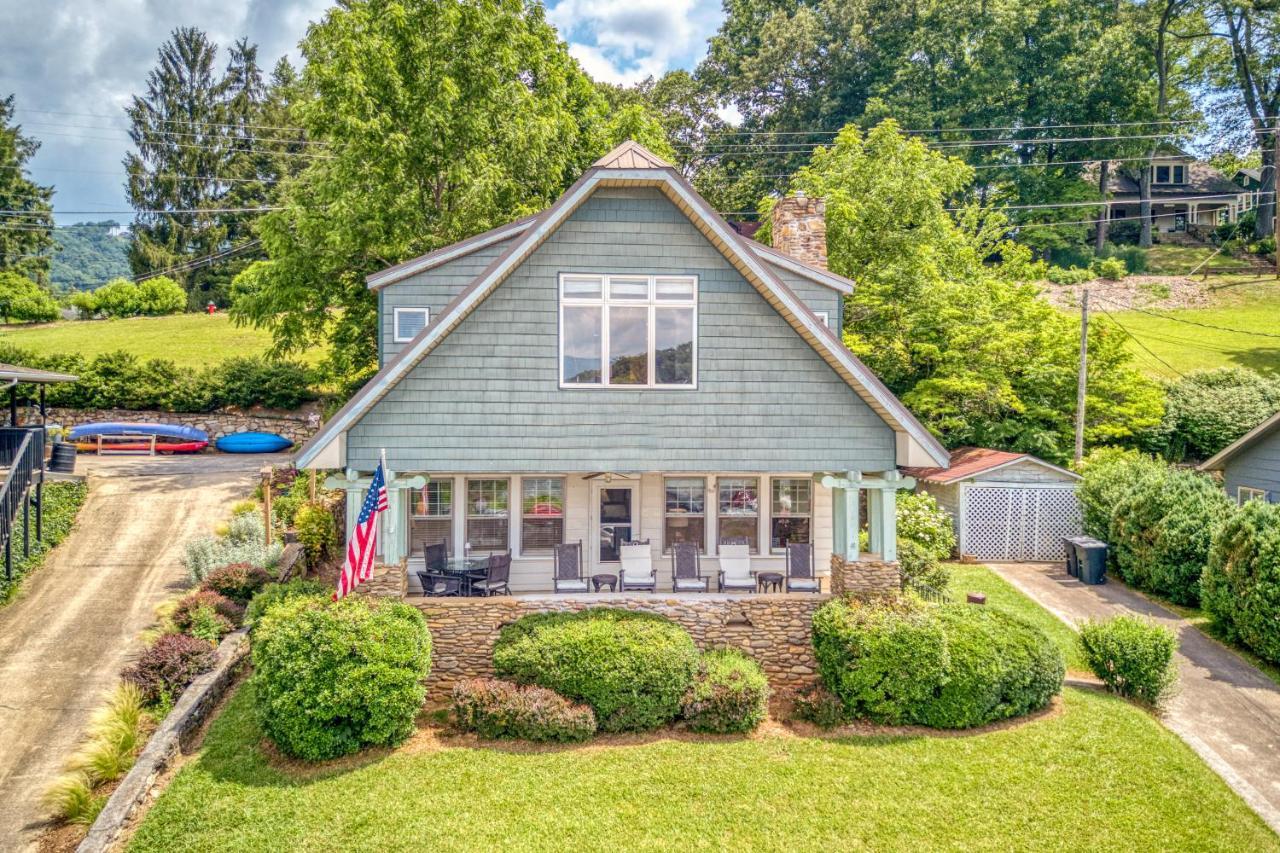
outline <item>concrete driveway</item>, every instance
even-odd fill
[[[259,469],[273,457],[210,455],[187,457],[80,457],[78,471],[88,474],[91,488],[76,529],[29,579],[18,599],[0,611],[0,811],[0,850],[28,848],[42,827],[41,793],[78,743],[90,716],[118,679],[119,670],[141,649],[136,636],[153,622],[155,605],[184,588],[185,572],[179,561],[185,541],[210,531],[225,518],[232,503],[250,495]]]
[[[1275,831],[1280,832],[1280,687],[1246,660],[1207,636],[1178,615],[1115,581],[1092,587],[1068,576],[1061,564],[990,564],[991,569],[1073,627],[1083,620],[1126,613],[1142,615],[1175,631],[1180,642],[1176,658],[1180,675],[1178,691],[1163,710],[1162,719],[1226,781]]]

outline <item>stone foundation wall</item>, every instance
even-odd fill
[[[688,630],[700,650],[728,646],[743,649],[760,663],[776,693],[792,693],[817,683],[816,666],[811,640],[811,620],[814,611],[831,596],[790,594],[735,596],[712,594],[675,596],[604,594],[593,595],[474,598],[409,598],[408,603],[415,605],[425,614],[433,639],[432,670],[427,683],[429,700],[446,701],[454,684],[465,678],[492,676],[492,650],[501,627],[529,613],[577,611],[591,607],[607,606],[654,613],[670,618]]]
[[[864,559],[849,561],[834,553],[831,562],[831,590],[834,595],[843,595],[848,594],[860,596],[891,595],[901,591],[901,575],[898,561],[882,561],[875,555],[864,555]]]
[[[177,413],[157,411],[139,411],[116,409],[89,410],[49,408],[47,422],[68,428],[87,423],[118,421],[140,422],[190,426],[208,433],[212,442],[225,435],[245,431],[260,431],[280,434],[298,444],[305,442],[319,429],[321,422],[318,412],[305,410],[296,412],[265,410],[252,410],[246,411],[226,410],[207,413]]]

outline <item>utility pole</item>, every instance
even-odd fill
[[[1272,212],[1273,238],[1276,244],[1275,256],[1276,262],[1275,276],[1280,280],[1280,124],[1272,132],[1273,155],[1272,174],[1272,203],[1270,208]]]
[[[1083,455],[1087,376],[1088,336],[1088,315],[1089,291],[1086,287],[1083,291],[1081,306],[1080,355],[1078,375],[1077,404],[1075,426],[1075,436],[1074,459],[1077,464],[1081,462]]]

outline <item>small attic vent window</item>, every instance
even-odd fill
[[[426,326],[429,322],[429,308],[411,308],[405,307],[403,308],[395,308],[393,312],[393,339],[397,344],[412,341]]]

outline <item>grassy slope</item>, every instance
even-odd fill
[[[1246,270],[1263,261],[1259,259],[1252,261],[1220,253],[1214,255],[1214,249],[1209,247],[1172,244],[1156,244],[1147,251],[1148,266],[1146,274],[1155,275],[1172,275],[1181,276],[1189,274],[1203,263],[1213,270],[1236,269]]]
[[[265,331],[233,325],[225,313],[211,316],[200,314],[183,314],[164,317],[80,322],[64,322],[27,328],[11,327],[0,330],[0,341],[46,353],[76,351],[89,358],[105,352],[125,350],[144,358],[167,358],[185,367],[199,367],[234,356],[263,354],[271,344],[270,335]],[[319,361],[324,351],[316,349],[307,354],[306,361]]]
[[[969,736],[809,738],[773,733],[753,738],[714,738],[694,742],[658,736],[633,743],[530,751],[469,745],[436,746],[428,738],[389,754],[372,754],[346,767],[300,774],[274,767],[264,755],[250,687],[243,687],[212,726],[200,757],[182,769],[147,817],[129,848],[133,851],[271,849],[325,850],[646,849],[1115,849],[1280,850],[1276,837],[1183,743],[1145,712],[1117,699],[1086,690],[1066,689],[1061,712],[1008,729]],[[986,590],[990,606],[1006,607],[1043,626],[1065,650],[1074,649],[1074,633],[981,566],[957,567],[953,590]]]

